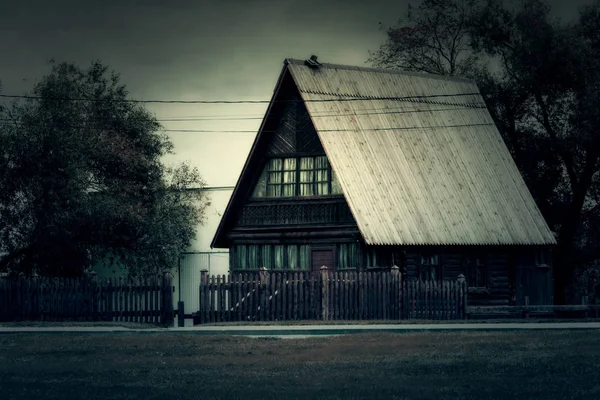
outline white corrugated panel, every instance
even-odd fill
[[[467,81],[410,73],[390,73],[385,71],[326,65],[312,69],[295,60],[288,60],[289,68],[305,102],[321,141],[365,241],[369,244],[453,244],[554,244],[555,240],[525,184],[484,103],[475,84]],[[314,101],[366,96],[375,100],[345,101]],[[443,97],[396,100],[381,98],[450,95]]]

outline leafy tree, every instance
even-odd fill
[[[124,266],[131,275],[151,274],[176,265],[177,258],[194,237],[196,225],[202,222],[207,200],[201,191],[186,189],[204,185],[198,171],[186,164],[167,169],[161,162],[161,157],[172,151],[172,145],[154,116],[138,103],[129,101],[127,89],[119,83],[119,76],[97,61],[85,70],[68,63],[53,64],[51,72],[36,85],[28,99],[0,109],[0,270],[59,276],[77,276],[97,263]]]
[[[432,71],[407,61],[405,56],[383,51],[394,46],[394,42],[402,39],[388,33],[388,40],[379,50],[380,59],[370,59],[378,66],[395,65],[401,68],[452,75],[463,74],[476,80],[483,93],[489,109],[538,205],[557,237],[558,244],[554,252],[555,298],[558,303],[565,302],[575,270],[600,257],[598,222],[600,218],[600,135],[599,131],[600,113],[597,90],[600,74],[600,7],[597,3],[582,10],[578,22],[569,24],[551,20],[549,7],[542,0],[524,0],[514,9],[508,10],[497,0],[470,2],[468,13],[460,27],[460,37],[464,38],[463,55],[470,60],[487,60],[487,64],[473,63],[470,69],[448,68]],[[442,0],[424,0],[419,13],[412,16],[412,27],[440,20],[441,27],[456,18],[458,8],[449,4],[463,4],[460,0],[444,1],[445,7],[436,6]],[[410,50],[414,57],[427,50],[429,59],[447,50],[451,31],[440,30],[448,36],[437,49],[426,46]]]

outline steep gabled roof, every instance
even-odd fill
[[[423,74],[326,64],[316,68],[305,65],[303,61],[287,59],[282,74],[290,73],[310,115],[330,163],[338,178],[345,197],[366,243],[376,245],[478,245],[555,244],[555,240],[523,180],[488,111],[476,85],[468,80]],[[223,221],[214,240],[222,233]],[[255,145],[261,136],[260,130]]]

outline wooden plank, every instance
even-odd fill
[[[296,281],[297,301],[297,307],[296,314],[297,312],[296,319],[301,320],[305,319],[304,316],[304,277],[303,272],[295,273],[294,278],[298,280]]]
[[[282,319],[281,312],[282,303],[281,294],[281,273],[277,272],[274,274],[275,278],[275,284],[273,292],[274,320],[279,321]]]
[[[376,318],[376,310],[375,306],[376,292],[376,276],[374,271],[370,271],[372,272],[367,272],[367,294],[368,300],[367,298],[368,306],[367,304],[368,310],[368,319],[372,319]]]
[[[253,299],[252,303],[253,321],[257,321],[260,319],[259,316],[260,307],[259,300],[259,288],[260,276],[257,272],[253,273],[252,284],[252,295]]]
[[[383,271],[382,275],[383,297],[383,313],[382,317],[385,321],[390,319],[390,305],[391,307],[390,298],[390,280],[391,276],[389,271]]]
[[[281,275],[281,317],[283,321],[288,320],[289,308],[290,308],[288,296],[289,294],[288,281],[289,283],[288,274],[284,271]]]
[[[236,274],[235,279],[236,283],[235,288],[236,294],[235,313],[237,322],[238,321],[242,321],[242,296],[242,274],[240,273],[241,274]]]
[[[362,272],[362,280],[361,284],[362,292],[361,300],[362,300],[363,319],[366,320],[370,319],[370,304],[369,300],[370,294],[370,276],[369,272]]]
[[[321,279],[320,275],[310,274],[310,285],[311,295],[310,294],[311,303],[310,307],[311,313],[311,319],[317,319],[317,314],[321,307],[320,300],[321,302],[320,289],[320,279]]]
[[[299,277],[297,272],[292,273],[292,285],[293,291],[292,296],[293,308],[292,312],[291,319],[295,320],[299,320],[299,308],[300,294]]]
[[[137,317],[137,316],[139,312],[137,299],[138,295],[139,286],[137,278],[133,278],[131,283],[132,287],[132,321],[134,322],[138,322]]]
[[[216,294],[215,296],[216,284],[216,278],[214,275],[210,275],[209,278],[209,282],[208,289],[209,293],[208,310],[208,322],[213,323],[215,322],[215,302]]]
[[[267,317],[269,321],[275,321],[275,303],[276,299],[275,295],[276,285],[276,276],[274,272],[269,272],[268,283],[268,317]]]
[[[233,317],[232,308],[233,301],[232,280],[232,276],[229,272],[227,275],[224,275],[225,286],[226,292],[226,320],[229,321],[233,321]]]
[[[115,321],[121,321],[122,309],[121,293],[122,287],[122,278],[120,277],[115,279],[114,295],[115,303]]]
[[[215,322],[222,322],[223,312],[222,305],[223,307],[223,294],[222,296],[223,289],[222,282],[222,278],[219,273],[216,277],[215,296]]]
[[[138,312],[139,310],[138,317],[138,321],[141,323],[145,322],[144,321],[144,310],[145,312],[144,303],[144,294],[147,293],[147,288],[144,284],[144,279],[139,277],[138,282]]]
[[[365,292],[365,272],[361,270],[358,274],[358,299],[359,303],[358,306],[359,320],[364,320],[365,318],[365,298],[364,300]]]
[[[446,286],[448,282],[447,280],[443,280],[440,285],[440,303],[439,307],[440,317],[441,320],[445,320],[446,316],[445,307],[447,303],[446,292]]]

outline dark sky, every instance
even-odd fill
[[[142,1],[0,0],[0,77],[4,94],[20,94],[30,89],[34,82],[49,71],[46,61],[51,58],[88,65],[92,59],[99,59],[120,73],[133,98],[144,99],[220,100],[269,99],[285,57],[304,59],[315,53],[324,62],[364,66],[370,50],[374,50],[385,40],[378,28],[378,21],[391,26],[403,14],[408,0],[238,0],[186,1],[148,0]],[[255,134],[248,133],[171,133],[177,154],[165,161],[188,160],[197,165],[210,185],[233,185],[236,181]],[[175,105],[149,105],[159,119],[213,115],[262,117],[267,105]],[[164,121],[163,125],[168,129],[257,130],[260,120]],[[552,0],[554,14],[564,19],[576,18],[579,7],[593,0]]]

